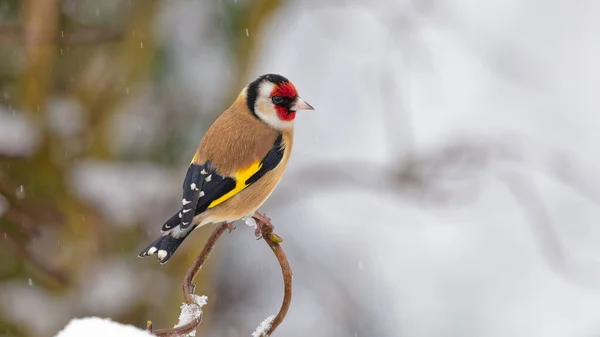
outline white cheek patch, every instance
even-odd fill
[[[290,128],[294,125],[294,121],[293,120],[289,121],[284,121],[277,117],[276,113],[274,112],[273,114],[269,115],[262,115],[259,113],[257,113],[264,122],[269,125],[276,129],[285,129]]]
[[[267,82],[262,82],[259,87],[259,94],[256,101],[255,106],[255,112],[258,117],[266,123],[271,126],[277,129],[284,129],[292,127],[295,121],[284,121],[278,118],[275,106],[272,102],[270,98],[271,93],[275,86],[273,83]]]
[[[260,98],[258,98],[255,104],[255,111],[257,115],[263,119],[269,116],[276,116],[276,113],[274,104],[268,100]]]
[[[259,87],[259,98],[269,98],[275,86],[274,84],[270,82],[265,81],[261,83]]]

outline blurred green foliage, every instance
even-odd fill
[[[149,84],[151,95],[170,103],[164,105],[169,108],[189,109],[189,105],[178,107],[176,98],[170,97],[165,81],[172,68],[171,51],[155,37],[156,22],[166,4],[157,0],[113,0],[97,6],[98,1],[52,0],[0,0],[0,105],[5,113],[23,117],[31,123],[41,140],[34,152],[22,155],[0,153],[0,195],[7,200],[7,208],[0,218],[0,288],[9,283],[34,284],[35,288],[59,299],[78,300],[71,295],[88,286],[81,283],[82,275],[95,272],[91,268],[99,261],[118,258],[129,263],[137,263],[136,270],[147,270],[157,272],[169,278],[168,306],[156,307],[151,287],[144,288],[142,297],[125,312],[110,318],[142,327],[147,319],[152,319],[157,326],[168,326],[175,322],[181,297],[179,283],[194,256],[194,252],[163,267],[149,261],[132,260],[140,246],[151,238],[138,224],[128,227],[116,226],[92,205],[76,196],[69,182],[73,167],[82,161],[95,159],[107,162],[131,163],[144,162],[173,168],[175,178],[184,168],[187,154],[194,148],[201,135],[197,134],[193,142],[187,135],[191,126],[185,121],[166,120],[164,137],[146,152],[116,153],[110,149],[113,117],[135,89]],[[230,98],[234,97],[247,80],[253,48],[261,25],[280,4],[278,0],[220,1],[212,22],[225,33],[228,49],[236,63],[235,85],[227,91]],[[47,112],[51,102],[58,98],[66,98],[79,104],[85,128],[67,137],[56,133],[48,122]],[[26,322],[16,321],[7,306],[0,306],[0,336],[37,336]],[[198,291],[210,293],[210,263],[197,281]],[[205,119],[206,128],[220,111],[195,115]],[[79,316],[95,313],[89,312],[73,312]],[[209,313],[203,324],[208,325],[211,318]],[[246,37],[246,28],[254,33]],[[155,221],[157,227],[162,222],[161,218]],[[196,240],[201,243],[203,232]],[[57,327],[67,322],[56,322]]]

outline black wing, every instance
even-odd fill
[[[268,172],[276,168],[280,163],[283,158],[284,153],[283,136],[280,134],[275,141],[272,147],[261,161],[257,171],[253,174],[244,182],[238,182],[233,178],[220,175],[216,171],[210,160],[201,165],[191,164],[187,172],[183,185],[183,195],[182,202],[183,206],[180,212],[172,216],[162,227],[162,232],[171,229],[178,225],[183,229],[189,227],[192,222],[194,216],[207,210],[211,203],[233,190],[237,189],[240,191],[257,181]]]
[[[281,133],[275,141],[273,146],[269,152],[266,155],[261,162],[261,165],[258,171],[248,178],[245,183],[246,185],[250,185],[258,180],[268,172],[276,168],[279,164],[283,158],[284,153],[285,149],[283,143],[283,138]]]
[[[190,226],[195,215],[203,212],[207,209],[211,202],[219,198],[233,189],[236,183],[233,178],[223,176],[217,173],[211,162],[208,161],[201,165],[191,164],[186,174],[182,188],[183,190],[182,207],[179,213],[171,217],[162,227],[162,231],[168,230],[180,224],[180,229],[184,229]]]

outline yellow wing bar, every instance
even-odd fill
[[[219,198],[213,201],[208,207],[209,209],[214,207],[218,205],[232,197],[244,189],[248,186],[244,183],[260,169],[262,165],[261,161],[255,161],[250,167],[237,171],[235,176],[236,182],[234,189],[233,189]]]

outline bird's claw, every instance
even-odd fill
[[[233,223],[234,222],[227,222],[229,223],[225,223],[225,226],[229,232],[230,233],[237,228],[236,227]]]
[[[259,241],[262,237],[262,235],[261,228],[263,226],[258,224],[262,224],[262,222],[258,222],[255,231],[255,236]]]
[[[254,216],[252,217],[256,220],[256,224],[255,235],[257,238],[257,240],[261,239],[265,235],[267,235],[267,237],[270,237],[273,231],[274,226],[271,223],[271,218],[267,217],[268,216],[264,213],[255,212]]]
[[[255,213],[253,216],[253,218],[259,222],[264,223],[271,223],[271,218],[267,217],[266,213],[255,212]]]

